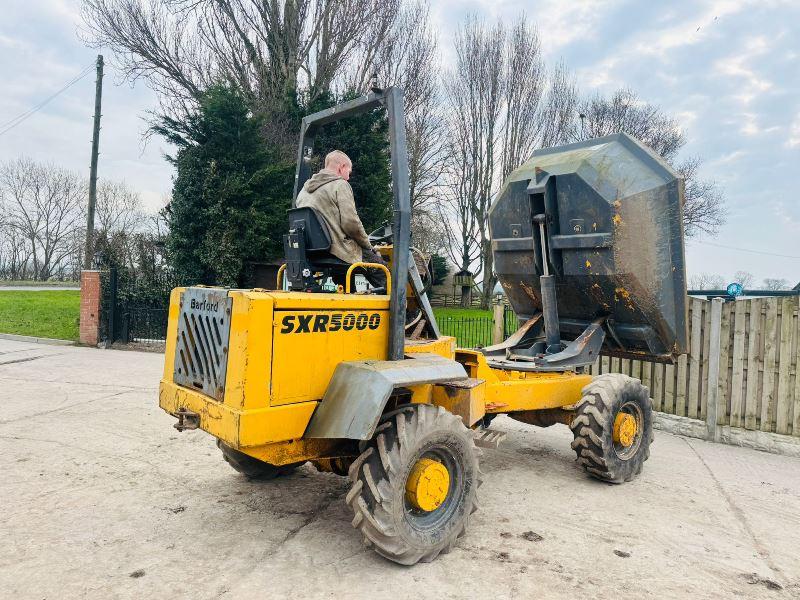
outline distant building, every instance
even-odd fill
[[[795,291],[800,291],[800,282],[792,289]]]

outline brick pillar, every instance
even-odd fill
[[[80,313],[79,338],[80,342],[87,345],[96,346],[99,341],[100,317],[100,301],[101,295],[100,272],[96,270],[83,270],[81,274]]]

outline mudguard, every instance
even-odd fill
[[[460,363],[435,354],[420,353],[399,361],[353,361],[340,363],[337,367],[323,398],[311,419],[304,435],[308,438],[347,439],[364,440],[371,439],[385,406],[393,391],[399,387],[441,382],[468,378],[466,372]]]

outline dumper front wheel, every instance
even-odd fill
[[[383,421],[364,451],[351,466],[348,472],[353,485],[345,500],[354,512],[353,526],[363,534],[365,543],[389,560],[406,565],[431,561],[441,553],[449,552],[467,527],[470,514],[477,508],[476,491],[481,482],[478,464],[479,450],[475,447],[471,430],[464,426],[461,419],[441,407],[418,405],[397,412]]]
[[[255,479],[266,480],[290,473],[303,463],[295,463],[287,465],[277,466],[259,460],[235,449],[218,439],[216,444],[222,453],[224,460],[235,470],[244,475],[249,479]]]
[[[575,416],[570,425],[574,438],[572,448],[576,451],[578,463],[592,476],[608,482],[619,483],[630,481],[641,473],[644,461],[649,457],[649,446],[653,439],[652,416],[652,403],[647,389],[639,380],[620,374],[605,374],[597,377],[582,390],[582,397],[576,406]]]

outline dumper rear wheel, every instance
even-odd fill
[[[217,444],[222,453],[224,459],[233,469],[251,479],[268,480],[291,472],[303,463],[295,463],[287,465],[277,466],[259,460],[235,449],[218,439]]]
[[[394,413],[380,424],[373,438],[348,471],[353,485],[345,500],[354,512],[353,526],[363,534],[365,543],[387,559],[406,565],[431,561],[441,553],[449,552],[467,527],[470,514],[477,509],[476,492],[481,482],[478,461],[480,451],[475,447],[472,432],[464,426],[461,419],[441,407],[418,405]]]
[[[620,483],[630,481],[641,473],[644,461],[649,457],[649,446],[653,439],[652,416],[652,404],[648,390],[639,380],[620,374],[605,374],[597,377],[582,390],[582,397],[576,406],[575,416],[570,425],[574,438],[572,448],[576,451],[578,463],[593,477],[613,483]]]

